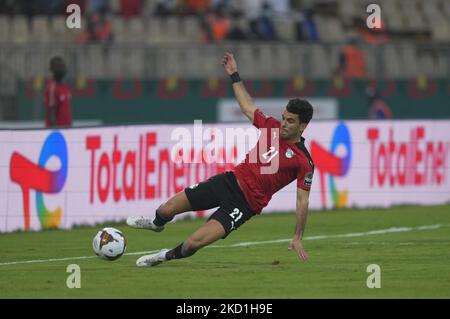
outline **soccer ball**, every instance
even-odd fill
[[[117,229],[111,227],[107,227],[99,231],[95,236],[93,240],[93,249],[96,255],[103,259],[110,260],[110,261],[115,260],[122,256],[126,250],[126,240],[122,232]]]

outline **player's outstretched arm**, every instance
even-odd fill
[[[296,220],[296,224],[295,231],[293,238],[290,243],[288,249],[291,250],[294,248],[299,258],[305,261],[308,257],[303,247],[301,242],[306,224],[308,210],[309,200],[309,191],[304,190],[300,188],[297,188]]]
[[[226,52],[223,58],[222,63],[227,74],[232,77],[233,84],[232,85],[235,96],[244,115],[248,118],[253,122],[254,113],[256,109],[256,107],[251,97],[248,93],[242,81],[241,81],[237,72],[237,64],[232,53]]]

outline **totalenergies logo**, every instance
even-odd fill
[[[335,207],[341,208],[346,206],[348,201],[348,191],[346,190],[339,191],[336,186],[335,178],[347,175],[351,162],[352,151],[350,133],[347,126],[343,122],[339,123],[334,132],[330,147],[330,152],[319,144],[313,141],[311,145],[311,155],[314,161],[316,169],[319,169],[319,173],[321,192],[321,201],[324,208],[326,207],[326,194],[327,190],[326,185],[326,175],[328,175],[329,185],[334,208]],[[345,155],[341,157],[335,154],[340,146],[343,146],[345,150]]]
[[[30,229],[30,190],[36,190],[36,207],[39,220],[43,228],[55,228],[60,225],[62,217],[62,211],[61,207],[57,207],[54,211],[49,210],[44,203],[43,193],[55,194],[61,191],[67,178],[68,160],[67,144],[62,134],[58,132],[53,132],[47,137],[42,148],[37,165],[16,151],[12,154],[10,164],[10,174],[11,180],[17,183],[21,187],[23,196],[24,224],[25,231]],[[60,167],[57,171],[48,170],[44,167],[52,156],[56,156],[60,162]]]

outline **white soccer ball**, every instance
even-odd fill
[[[103,259],[110,260],[110,261],[115,260],[122,256],[126,250],[126,240],[122,232],[117,229],[111,227],[107,227],[99,231],[95,236],[93,240],[93,249],[96,255]]]

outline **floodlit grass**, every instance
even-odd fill
[[[287,251],[288,242],[268,243],[234,247],[229,246],[243,242],[257,242],[291,238],[295,222],[295,214],[263,214],[252,219],[224,240],[215,243],[216,247],[205,248],[190,258],[172,261],[150,268],[136,268],[135,261],[140,255],[125,255],[117,261],[104,261],[94,256],[91,246],[92,238],[101,226],[77,228],[70,231],[59,230],[25,233],[0,234],[0,298],[362,298],[450,298],[450,205],[423,207],[399,207],[388,209],[357,210],[353,209],[310,213],[305,234],[304,246],[311,259],[305,262],[300,261],[293,251]],[[161,233],[131,229],[122,224],[113,225],[124,232],[128,243],[127,253],[175,247],[204,222],[203,220],[173,222]],[[66,271],[68,264],[78,264],[81,269],[81,289],[67,289],[66,280],[69,275]],[[381,268],[381,288],[369,289],[366,284],[367,277],[371,274],[366,271],[369,264],[378,264]],[[387,232],[367,234],[367,231],[393,229]],[[9,262],[39,260],[40,262],[5,264]],[[69,259],[84,256],[90,257],[82,259]],[[430,228],[420,226],[436,225]],[[318,239],[312,236],[325,236]]]

